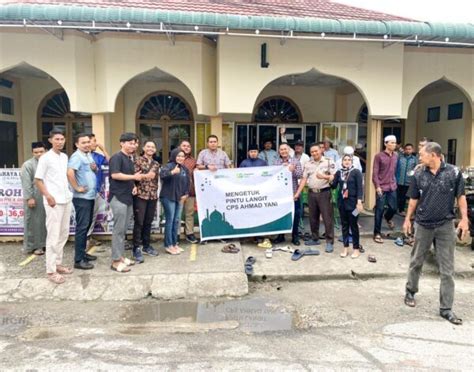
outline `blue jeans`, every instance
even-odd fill
[[[165,214],[165,233],[164,242],[165,248],[174,247],[177,243],[177,239],[179,231],[181,217],[183,206],[181,203],[165,198],[161,198],[161,201],[164,208]]]
[[[80,262],[85,258],[87,241],[87,234],[91,225],[93,216],[94,207],[95,199],[90,200],[81,198],[73,198],[73,203],[75,210],[76,227],[75,228],[75,262]]]
[[[376,200],[375,212],[374,229],[374,235],[380,234],[382,226],[382,219],[383,217],[388,221],[392,220],[393,216],[396,214],[397,208],[397,195],[396,191],[385,191],[380,197],[377,193]],[[386,204],[389,206],[384,216],[384,210]]]

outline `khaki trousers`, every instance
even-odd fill
[[[62,265],[63,255],[63,250],[69,236],[70,220],[72,207],[72,203],[68,202],[67,204],[58,204],[54,207],[50,207],[47,203],[44,203],[46,215],[46,228],[47,232],[46,243],[46,270],[48,274],[55,273],[57,265]]]
[[[194,234],[194,213],[195,197],[188,197],[185,202],[184,204],[185,222],[185,234],[188,235]]]

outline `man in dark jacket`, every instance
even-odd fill
[[[258,158],[259,151],[258,150],[258,146],[256,145],[249,145],[248,152],[248,158],[242,161],[242,162],[239,167],[241,168],[250,167],[266,166],[268,165],[266,161],[262,159]]]
[[[268,165],[266,161],[258,157],[259,153],[258,146],[255,144],[253,144],[248,146],[248,158],[242,161],[239,167],[240,168],[257,167],[262,166],[266,166]],[[270,239],[266,238],[258,237],[256,239],[258,243],[258,247],[270,249],[272,246]]]

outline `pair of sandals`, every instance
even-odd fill
[[[454,312],[450,309],[441,309],[440,312],[440,316],[455,325],[462,325],[463,322],[462,319],[457,317]],[[405,304],[410,307],[415,307],[416,305],[415,294],[407,290],[406,293],[404,301]]]
[[[117,266],[113,266],[115,265],[112,263],[111,268],[111,270],[121,273],[127,273],[131,271],[130,267],[128,266],[132,266],[135,265],[135,261],[128,258],[123,258],[123,256]]]
[[[66,281],[63,275],[69,275],[73,273],[73,269],[65,266],[57,266],[56,268],[56,272],[49,274],[48,275],[48,280],[54,283],[55,284],[62,284]]]
[[[293,261],[296,261],[300,259],[304,256],[316,256],[320,255],[320,251],[318,250],[309,249],[305,250],[295,249],[291,257],[292,262]]]
[[[234,243],[231,243],[224,245],[224,247],[220,250],[224,253],[228,253],[235,254],[239,252],[240,250]]]
[[[350,257],[353,259],[355,259],[359,258],[361,253],[359,251],[358,254],[355,254],[355,250],[351,255]],[[349,255],[347,251],[343,251],[345,252],[340,253],[340,257],[343,258],[345,258],[349,256]]]

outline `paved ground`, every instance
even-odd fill
[[[102,370],[106,371],[163,370],[233,370],[289,371],[310,370],[409,370],[433,371],[450,370],[469,371],[473,369],[474,323],[474,285],[471,279],[458,279],[456,283],[456,312],[466,320],[463,326],[456,327],[438,317],[438,277],[424,277],[421,282],[417,308],[412,309],[402,305],[404,280],[392,278],[384,279],[308,282],[290,283],[282,281],[251,284],[251,294],[239,300],[186,302],[162,302],[150,299],[130,302],[78,301],[0,303],[0,364],[5,371],[48,370]]]
[[[120,274],[110,270],[110,241],[104,242],[105,252],[95,253],[98,257],[95,269],[86,271],[76,270],[64,285],[56,286],[45,279],[44,256],[36,257],[29,263],[27,256],[21,253],[21,243],[0,243],[0,276],[3,284],[0,288],[0,301],[51,300],[139,300],[151,296],[158,299],[172,300],[186,298],[231,296],[238,297],[248,294],[248,279],[244,272],[244,262],[249,255],[255,257],[254,273],[249,279],[253,281],[271,281],[280,280],[297,281],[387,277],[404,278],[407,271],[411,247],[407,245],[400,247],[396,246],[392,240],[387,240],[381,245],[373,242],[370,235],[364,235],[362,243],[367,252],[355,260],[348,257],[342,260],[339,256],[343,244],[336,241],[334,254],[324,253],[324,241],[321,246],[313,247],[321,251],[320,256],[306,256],[295,262],[291,260],[291,254],[279,251],[275,252],[270,260],[266,258],[264,249],[257,248],[251,239],[234,241],[242,250],[237,254],[226,254],[221,252],[222,243],[211,242],[205,245],[194,245],[183,243],[185,251],[181,256],[170,256],[160,247],[162,243],[161,238],[155,245],[160,251],[160,257],[145,257],[145,263],[133,267],[129,274]],[[456,272],[459,277],[472,277],[474,273],[474,252],[466,245],[458,245],[456,253]],[[424,268],[425,275],[438,273],[435,256],[430,255]],[[64,262],[72,265],[73,257],[73,243],[66,245]],[[370,231],[373,221],[372,217],[364,217],[360,219],[363,231]],[[377,263],[370,263],[367,259],[368,255],[375,255]],[[397,216],[396,221],[399,230],[401,218]],[[290,245],[291,248],[306,249],[304,245],[296,247]],[[336,236],[340,234],[336,229]],[[385,229],[386,233],[393,233]]]

